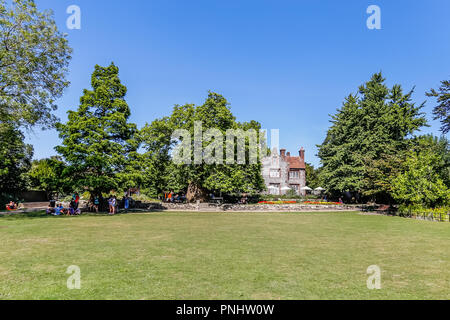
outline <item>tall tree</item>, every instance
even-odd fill
[[[74,188],[89,190],[91,194],[100,196],[102,192],[108,192],[122,188],[126,188],[131,181],[127,176],[127,169],[134,165],[133,161],[137,147],[134,137],[136,130],[136,125],[128,122],[130,115],[130,109],[125,100],[127,89],[121,82],[119,78],[119,68],[112,63],[109,67],[103,67],[96,65],[91,80],[92,90],[84,90],[84,94],[80,99],[80,105],[77,111],[68,111],[69,119],[66,124],[57,124],[57,129],[60,137],[63,141],[61,146],[56,147],[57,152],[63,156],[68,166],[64,174],[70,177]],[[136,173],[130,169],[129,174]]]
[[[28,128],[34,125],[40,125],[45,128],[53,126],[55,118],[51,113],[56,108],[55,101],[62,93],[69,83],[66,78],[67,68],[72,51],[65,36],[58,31],[51,11],[39,12],[33,0],[12,0],[12,6],[7,5],[10,1],[0,0],[0,122],[11,122],[20,127],[24,126]]]
[[[360,87],[358,94],[347,96],[342,108],[337,110],[337,114],[332,116],[332,124],[322,145],[319,145],[319,153],[323,166],[323,177],[326,187],[334,193],[340,193],[348,191],[360,192],[375,199],[384,198],[389,195],[389,191],[384,188],[380,181],[375,188],[369,176],[373,176],[372,167],[374,162],[407,149],[409,145],[409,138],[419,129],[426,124],[426,120],[421,111],[423,105],[417,106],[411,102],[412,90],[405,95],[400,85],[394,85],[390,90],[386,85],[381,73],[377,73],[372,76],[371,80]]]
[[[197,106],[190,104],[182,106],[175,106],[171,116],[156,120],[142,129],[142,139],[148,161],[147,169],[154,174],[150,176],[156,192],[169,191],[187,191],[188,200],[203,199],[208,192],[247,193],[257,192],[264,189],[264,183],[261,173],[261,162],[251,163],[249,159],[250,155],[248,138],[243,138],[245,142],[245,164],[230,163],[226,161],[227,150],[233,153],[233,160],[237,160],[236,144],[229,145],[225,142],[228,130],[234,130],[241,129],[243,133],[252,129],[259,134],[260,124],[254,121],[242,123],[236,121],[225,98],[219,94],[210,92],[204,104]],[[190,140],[186,142],[192,146],[196,143],[195,136],[195,122],[201,122],[203,133],[199,134],[204,138],[201,143],[202,151],[199,153],[203,156],[210,152],[206,151],[213,146],[217,147],[211,154],[220,163],[209,163],[205,160],[195,164],[194,148],[192,148],[187,158],[193,163],[187,164],[178,164],[173,161],[173,151],[179,141],[172,139],[171,134],[178,129],[185,129],[190,135]],[[206,139],[206,132],[211,129],[215,130],[216,136]],[[223,150],[222,156],[219,150]]]
[[[441,131],[446,135],[450,130],[450,81],[446,80],[441,82],[441,86],[438,90],[432,89],[426,96],[432,97],[436,97],[438,104],[434,109],[433,113],[434,115],[434,120],[440,120],[442,124]]]

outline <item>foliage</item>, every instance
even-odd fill
[[[441,86],[438,90],[432,89],[426,96],[432,97],[436,97],[438,104],[434,109],[433,113],[435,117],[434,116],[434,120],[441,120],[442,125],[441,130],[444,134],[450,132],[450,81],[446,80],[441,82]]]
[[[313,165],[306,163],[306,185],[313,189],[314,189],[318,188],[323,186],[321,186],[320,176],[321,168],[315,169]]]
[[[210,92],[204,104],[199,106],[189,104],[182,106],[176,105],[170,117],[166,117],[153,121],[150,125],[146,125],[141,131],[141,140],[146,151],[145,155],[146,161],[146,176],[151,177],[146,183],[146,187],[151,187],[158,193],[166,191],[172,191],[176,192],[187,191],[189,200],[203,198],[207,192],[244,193],[256,193],[264,189],[264,184],[261,172],[261,164],[249,164],[248,140],[246,140],[246,165],[230,164],[225,163],[225,151],[223,164],[209,164],[205,163],[189,165],[183,164],[176,164],[172,161],[171,153],[178,142],[170,137],[177,128],[187,130],[191,136],[191,145],[194,145],[194,122],[201,121],[203,131],[210,129],[217,129],[225,138],[227,129],[238,129],[247,130],[252,129],[259,133],[260,124],[255,121],[239,123],[232,114],[226,99],[219,94]],[[207,142],[203,140],[203,149],[211,145],[214,141]],[[227,150],[225,141],[222,149]]]
[[[373,198],[381,197],[390,193],[383,181],[385,176],[383,172],[375,173],[371,172],[375,162],[380,161],[375,168],[383,169],[383,161],[391,161],[389,157],[408,149],[410,142],[408,138],[416,131],[426,124],[426,119],[420,111],[423,105],[417,107],[411,101],[412,91],[404,95],[401,85],[394,85],[390,90],[386,85],[381,73],[377,73],[366,83],[359,88],[359,94],[352,94],[347,97],[341,109],[338,109],[337,114],[332,116],[332,124],[322,145],[319,145],[319,153],[323,166],[321,174],[326,188],[334,194],[339,194],[346,191],[354,191]],[[381,181],[370,182],[372,177],[380,177]],[[390,165],[395,167],[395,161]]]
[[[6,6],[9,1],[0,0],[0,122],[10,122],[20,126],[30,127],[37,124],[47,128],[53,126],[55,118],[51,113],[56,108],[55,101],[63,92],[69,83],[66,79],[67,69],[70,58],[71,50],[65,37],[58,30],[51,12],[39,12],[33,0],[12,0],[12,7]]]
[[[33,150],[32,146],[24,143],[24,136],[18,129],[11,124],[0,122],[0,193],[13,193],[24,189],[26,184],[26,174],[29,170],[31,166],[31,161],[33,154]]]
[[[447,222],[450,222],[450,206],[434,208],[429,208],[419,205],[400,205],[398,211],[398,215],[403,216],[412,216],[417,218],[421,218],[428,219],[432,217],[434,221],[435,220]]]
[[[77,111],[69,111],[69,121],[65,124],[56,124],[60,137],[63,141],[62,145],[55,148],[62,155],[68,165],[64,172],[65,176],[70,177],[74,189],[83,189],[89,191],[94,195],[99,196],[103,193],[108,193],[112,190],[122,189],[136,185],[138,158],[137,152],[138,144],[134,138],[136,130],[136,125],[127,122],[130,115],[130,110],[124,98],[128,89],[120,83],[119,70],[113,63],[108,67],[96,66],[91,79],[92,90],[85,90],[80,100],[80,105]]]
[[[404,164],[405,170],[396,177],[392,182],[392,190],[394,198],[402,204],[426,206],[432,208],[442,205],[450,204],[450,189],[448,183],[448,160],[443,157],[439,150],[444,142],[440,142],[428,136],[418,139],[417,144],[413,150],[408,153],[406,160]],[[447,158],[449,152],[447,143]]]
[[[365,195],[374,198],[379,201],[384,202],[392,202],[392,192],[393,188],[392,183],[396,176],[401,173],[404,168],[404,164],[406,156],[406,150],[401,150],[395,151],[395,147],[390,145],[386,145],[386,149],[379,154],[378,158],[372,159],[366,158],[365,174],[364,179],[364,184],[367,185]]]
[[[36,160],[32,162],[31,169],[28,174],[30,182],[30,187],[35,190],[46,191],[49,196],[53,192],[58,194],[63,192],[67,189],[68,181],[64,179],[63,174],[66,167],[64,162],[58,157],[53,157],[45,159]]]

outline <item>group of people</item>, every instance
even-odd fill
[[[174,194],[173,192],[169,192],[164,194],[164,201],[170,203],[182,203],[186,201],[186,196],[183,194]]]
[[[69,207],[64,207],[63,202],[58,202],[53,199],[51,199],[45,212],[49,215],[58,216],[65,215],[70,216],[79,215],[82,213],[80,207],[80,198],[79,194],[75,192],[72,197],[68,206]],[[98,213],[102,206],[102,202],[103,198],[96,196],[94,196],[89,203],[88,207],[90,211]],[[109,214],[113,215],[117,213],[119,208],[119,202],[116,196],[112,195],[107,200],[109,208]],[[128,196],[127,192],[120,203],[120,206],[124,208],[127,213],[130,207],[132,202],[132,198]],[[11,200],[6,206],[5,204],[6,210],[10,211],[18,209],[18,204]]]
[[[57,204],[55,200],[50,200],[50,202],[46,212],[49,215],[59,216],[62,215],[71,216],[80,215],[81,213],[81,209],[79,209],[79,204],[80,198],[77,192],[72,197],[68,208],[65,208],[62,203],[58,203]]]
[[[19,207],[18,206],[14,201],[10,201],[9,204],[6,204],[6,210],[10,211],[15,210]]]

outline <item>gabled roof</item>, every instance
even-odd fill
[[[290,157],[286,156],[285,158],[286,160],[289,164],[289,168],[292,169],[306,169],[306,167],[304,161],[299,157]]]

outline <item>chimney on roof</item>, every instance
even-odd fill
[[[291,157],[291,153],[289,152],[287,152],[287,157]]]
[[[300,151],[299,150],[299,155],[302,160],[304,161],[305,159],[305,151],[303,147],[302,147]]]
[[[285,158],[286,153],[286,149],[281,149],[280,152],[280,156],[283,158]]]

